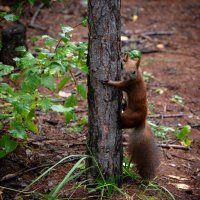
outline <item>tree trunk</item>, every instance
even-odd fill
[[[21,23],[15,23],[12,26],[2,30],[1,34],[2,36],[2,48],[0,52],[0,61],[4,63],[4,64],[11,65],[15,66],[15,61],[12,59],[21,55],[15,50],[19,46],[25,46],[26,48],[26,30],[25,26]]]
[[[120,0],[114,0],[110,1],[106,0],[89,0],[88,3],[89,27],[89,41],[88,64],[89,68],[88,85],[89,128],[88,138],[87,136],[88,153],[93,155],[96,159],[100,166],[105,178],[108,180],[113,178],[120,186],[122,178],[122,161],[123,157],[122,142],[122,136],[120,128],[119,130],[120,101],[121,93],[117,90],[101,83],[101,81],[105,81],[109,79],[114,80],[119,80],[121,71],[121,65],[120,56],[121,50],[120,33],[121,29],[120,16]],[[91,170],[89,173],[94,179],[99,172],[96,168]],[[92,160],[88,160],[88,165],[93,166],[94,164]]]

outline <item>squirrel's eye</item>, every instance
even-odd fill
[[[133,71],[132,74],[135,74],[135,71]]]

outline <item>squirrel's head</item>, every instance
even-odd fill
[[[136,61],[130,58],[131,57],[127,54],[123,57],[122,62],[124,70],[122,74],[122,80],[133,80],[131,81],[135,80],[141,76],[141,73],[139,68],[140,64],[140,59],[139,57],[137,61]]]

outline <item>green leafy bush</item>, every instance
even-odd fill
[[[43,35],[42,37],[33,37],[35,43],[38,39],[42,40],[44,45],[43,47],[39,46],[33,47],[37,52],[36,56],[30,52],[27,51],[25,47],[18,47],[16,50],[21,53],[21,58],[15,58],[17,67],[21,69],[20,73],[14,73],[14,67],[8,65],[0,64],[0,100],[2,109],[0,111],[1,126],[0,127],[3,133],[0,140],[0,158],[14,150],[17,146],[17,141],[27,139],[27,130],[38,134],[39,131],[35,122],[37,118],[35,112],[37,108],[47,112],[51,110],[64,113],[67,123],[73,118],[74,120],[75,116],[74,108],[78,102],[78,96],[85,99],[87,97],[86,86],[80,81],[75,80],[72,69],[77,69],[85,73],[89,72],[86,64],[87,44],[82,42],[77,43],[70,41],[72,28],[68,26],[62,26],[59,34],[60,38],[58,40],[47,35]],[[68,97],[63,105],[55,103],[55,98],[46,97],[45,95],[39,92],[38,88],[41,86],[53,92],[62,90],[63,88],[69,81],[73,81],[74,87],[76,93]],[[7,83],[3,81],[5,76],[9,77],[13,81],[20,79],[20,86],[18,90],[12,87]],[[61,81],[56,86],[55,82],[55,78]]]
[[[155,136],[162,139],[166,139],[167,137],[167,133],[171,132],[175,132],[175,129],[170,127],[164,126],[159,126],[152,122],[148,121],[148,123],[152,129],[153,132]]]
[[[18,21],[20,17],[24,12],[24,11],[27,6],[32,7],[36,2],[37,4],[37,0],[26,0],[22,1],[16,0],[18,1],[13,1],[11,5],[11,9],[7,11],[0,11],[0,19],[3,19],[9,22],[13,22]],[[41,0],[42,3],[46,5],[49,5],[51,2],[51,0]]]

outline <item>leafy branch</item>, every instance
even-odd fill
[[[81,42],[77,43],[70,41],[72,36],[70,33],[73,28],[66,26],[62,26],[59,35],[60,39],[58,40],[50,36],[46,35],[39,37],[33,37],[33,40],[36,44],[38,40],[42,40],[44,46],[35,46],[34,48],[37,53],[28,52],[25,47],[18,47],[16,50],[21,54],[21,58],[15,58],[16,66],[21,69],[20,73],[14,73],[14,67],[8,65],[0,64],[0,101],[4,106],[0,113],[0,118],[3,119],[0,125],[0,129],[3,133],[3,135],[0,139],[0,158],[13,151],[18,146],[18,141],[27,139],[27,132],[29,131],[38,134],[36,111],[38,108],[46,112],[51,110],[63,113],[66,119],[66,123],[69,123],[71,119],[77,119],[75,112],[75,107],[79,100],[78,96],[79,96],[85,99],[87,95],[86,86],[81,81],[77,81],[73,74],[72,69],[80,70],[84,73],[88,73],[88,68],[86,64],[87,47],[87,43]],[[64,104],[55,104],[54,98],[47,97],[38,91],[41,86],[53,92],[62,90],[64,86],[73,80],[76,88],[75,95],[71,95],[66,99]],[[17,90],[3,80],[5,76],[9,77],[11,81],[15,81],[20,80],[20,86]],[[55,79],[59,78],[60,81],[56,86]]]

